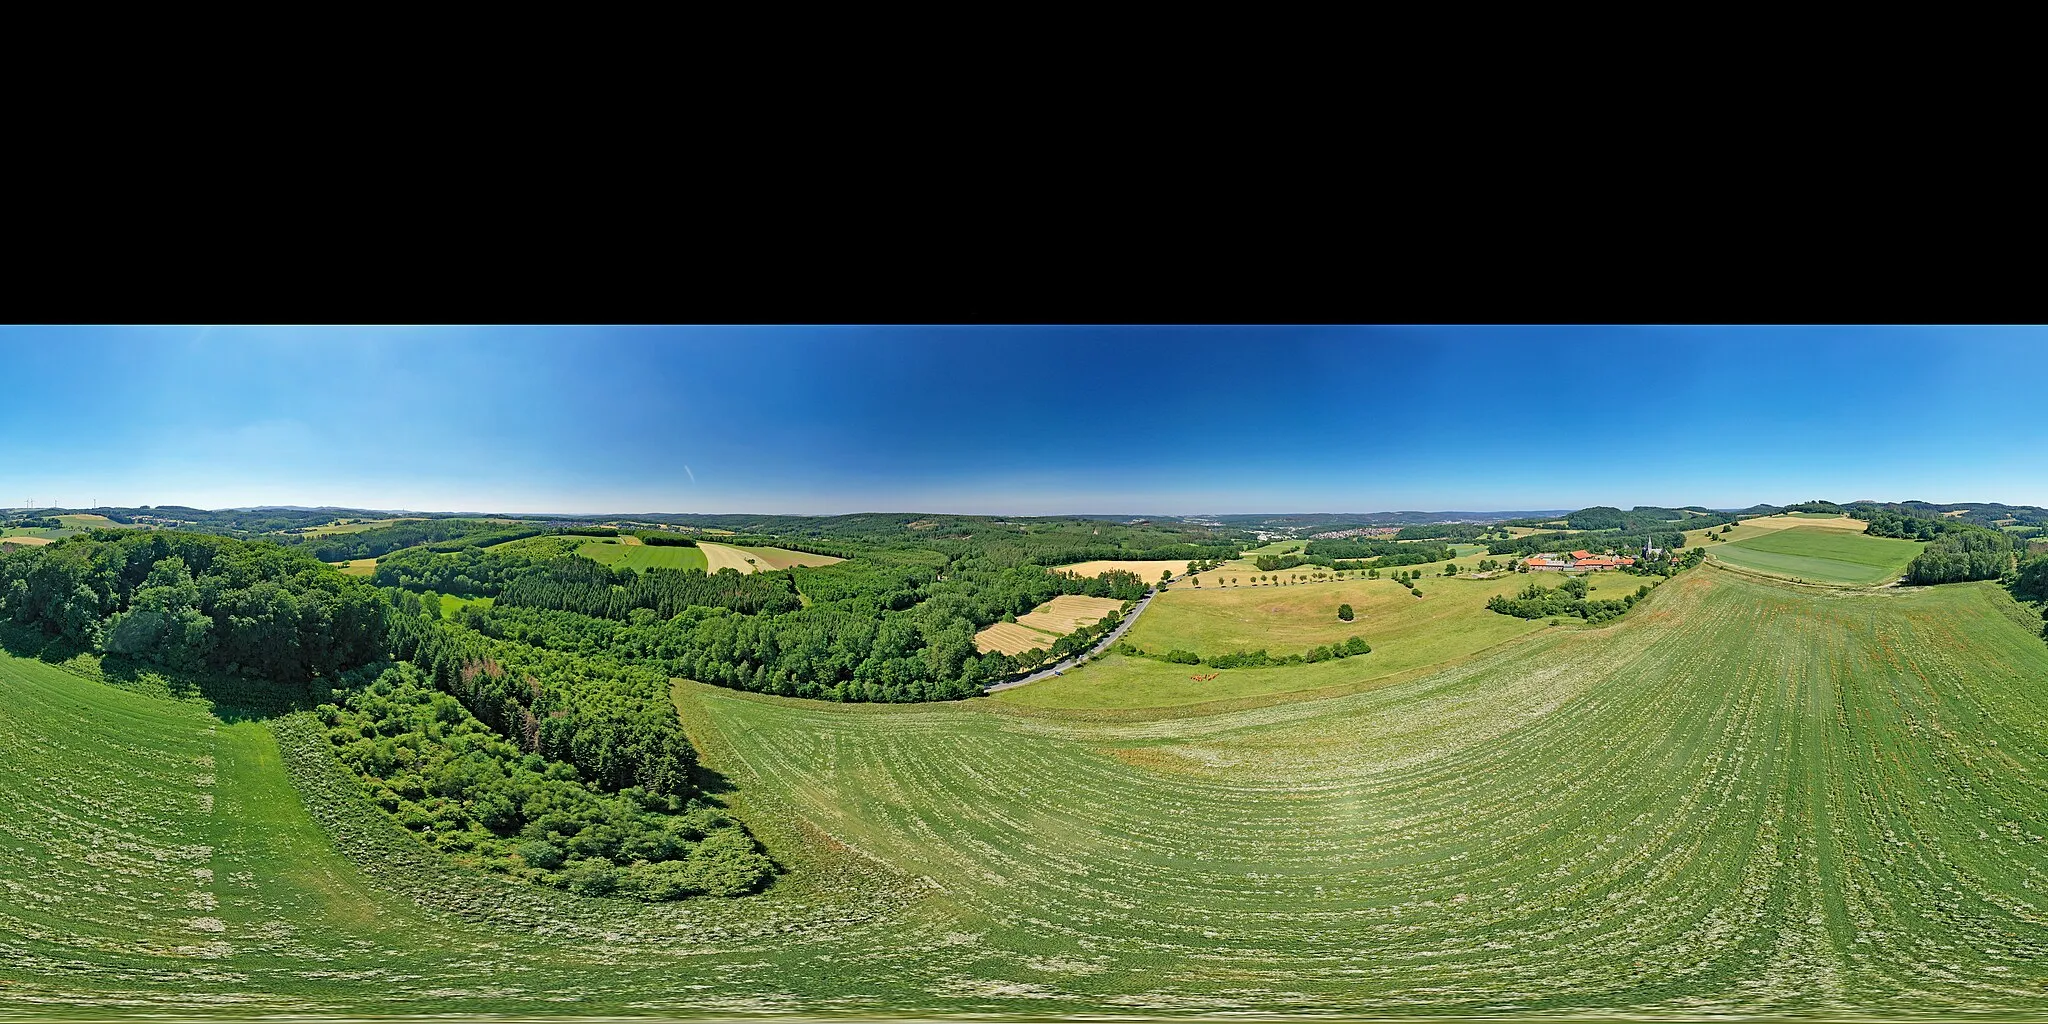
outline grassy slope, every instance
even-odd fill
[[[1390,579],[1361,579],[1274,587],[1176,588],[1157,596],[1125,638],[1148,652],[1161,653],[1178,648],[1209,656],[1262,647],[1279,656],[1359,635],[1374,646],[1371,654],[1312,665],[1220,671],[1218,679],[1198,683],[1189,677],[1217,670],[1114,655],[1069,671],[1064,675],[998,693],[996,700],[1032,707],[1101,708],[1164,707],[1267,694],[1350,685],[1464,657],[1547,626],[1547,620],[1524,620],[1487,611],[1484,603],[1496,594],[1511,594],[1534,582],[1553,587],[1561,581],[1546,574],[1512,574],[1492,580],[1425,578],[1417,584],[1426,596],[1419,600]],[[1649,581],[1619,573],[1591,574],[1592,597],[1618,598]],[[1342,603],[1352,604],[1356,618],[1348,623],[1336,618]]]
[[[1919,542],[1867,536],[1861,533],[1829,528],[1795,527],[1757,534],[1722,544],[1709,545],[1712,556],[1736,566],[1761,572],[1819,582],[1852,585],[1873,585],[1898,577],[1922,546]]]
[[[2048,861],[2038,823],[2048,817],[2048,648],[1993,585],[1819,596],[1706,568],[1671,582],[1628,618],[1602,629],[1548,630],[1464,664],[1355,695],[1190,717],[1120,722],[982,703],[840,708],[686,685],[679,698],[692,732],[792,875],[764,898],[660,909],[572,900],[537,907],[529,890],[468,889],[455,914],[414,905],[416,869],[367,875],[341,858],[287,792],[284,767],[306,765],[291,729],[235,724],[0,655],[0,778],[40,780],[0,805],[0,945],[8,954],[5,1012],[121,1014],[188,1009],[349,1013],[1110,1013],[1320,1009],[1379,1016],[1409,1013],[1872,1015],[2048,1014]],[[376,848],[376,821],[315,801],[319,817],[348,849]],[[301,790],[325,793],[318,771],[304,771]]]

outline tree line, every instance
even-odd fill
[[[98,649],[169,669],[201,669],[294,683],[336,674],[383,657],[388,606],[372,585],[337,573],[301,552],[210,535],[160,531],[104,530],[0,557],[0,607],[13,622],[85,649]]]

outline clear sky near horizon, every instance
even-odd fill
[[[1009,514],[1568,509],[1598,504],[1742,506],[1812,499],[2048,502],[2048,331],[2033,328],[1299,327],[242,328],[0,327],[0,504],[225,507],[263,504],[502,512],[780,512],[923,511]]]

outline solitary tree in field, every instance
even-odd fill
[[[1233,586],[1238,585],[1238,579],[1233,577],[1230,581]]]
[[[1339,620],[1350,622],[1354,620],[1354,611],[1351,605],[1344,603],[1339,606],[1337,613]]]

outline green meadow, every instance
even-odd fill
[[[628,544],[612,537],[580,544],[575,550],[577,554],[612,567],[639,570],[653,568],[705,570],[707,563],[704,553],[696,547],[647,545],[636,543]]]
[[[2040,619],[1990,583],[1826,594],[1706,567],[1669,580],[1625,617],[1595,629],[1534,627],[1478,651],[1359,686],[1218,704],[1114,711],[1003,699],[915,705],[830,705],[678,683],[677,708],[729,801],[785,870],[760,896],[650,905],[533,889],[453,866],[367,803],[303,714],[264,717],[98,681],[37,661],[0,654],[0,777],[21,781],[0,804],[0,1016],[567,1014],[591,1016],[1166,1016],[1222,1010],[1260,1016],[2048,1017],[2048,696]],[[1187,605],[1152,628],[1229,638],[1215,610]],[[1293,670],[1351,669],[1398,648],[1391,609],[1371,655]],[[1336,585],[1248,591],[1274,601]],[[1289,642],[1347,628],[1308,621]]]
[[[1763,532],[1708,547],[1713,557],[1738,567],[1769,574],[1822,583],[1861,586],[1880,584],[1899,577],[1922,546],[1919,542],[1871,536],[1846,530],[1803,526]]]

